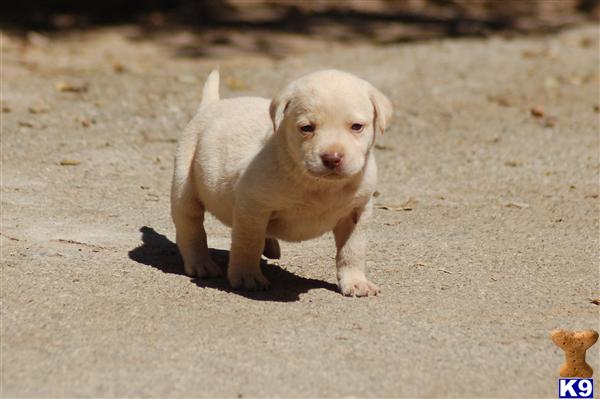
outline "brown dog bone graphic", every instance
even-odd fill
[[[593,369],[585,360],[586,350],[590,347],[597,341],[599,334],[593,330],[578,331],[554,330],[550,336],[553,342],[565,352],[565,363],[560,367],[559,372],[561,377],[581,378],[590,378],[593,374]]]

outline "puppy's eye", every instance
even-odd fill
[[[361,132],[364,127],[364,125],[359,123],[353,123],[351,127],[352,131],[357,132]]]
[[[315,126],[312,124],[308,124],[300,127],[300,130],[305,133],[311,133],[315,131]]]

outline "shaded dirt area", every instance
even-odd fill
[[[598,258],[599,98],[598,26],[583,26],[545,37],[444,40],[381,47],[316,41],[298,55],[275,59],[253,52],[233,57],[227,49],[210,57],[184,57],[173,52],[175,36],[154,40],[135,39],[136,30],[126,26],[57,38],[32,34],[26,39],[2,36],[2,165],[1,204],[2,396],[289,396],[554,397],[562,354],[547,337],[552,328],[600,328],[598,306],[590,302],[600,296]],[[282,244],[283,259],[262,265],[274,288],[266,293],[231,292],[224,280],[194,280],[183,275],[169,214],[169,190],[175,141],[199,103],[202,81],[216,65],[222,72],[222,96],[257,95],[270,97],[287,82],[305,72],[328,67],[345,69],[369,80],[389,95],[395,106],[394,124],[377,143],[376,154],[380,171],[379,196],[370,229],[369,275],[383,289],[380,298],[344,299],[335,288],[334,247],[331,236],[299,244]],[[229,230],[210,218],[207,229],[215,259],[226,264]],[[598,351],[590,350],[589,363],[600,370]]]

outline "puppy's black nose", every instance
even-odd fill
[[[341,154],[337,152],[328,152],[321,154],[321,158],[324,165],[329,169],[333,170],[337,168],[341,165],[343,158],[343,154]]]

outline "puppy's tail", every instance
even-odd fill
[[[203,90],[202,98],[200,106],[201,107],[210,103],[216,102],[220,100],[219,91],[219,85],[220,75],[218,69],[214,69],[209,75],[204,85]]]

